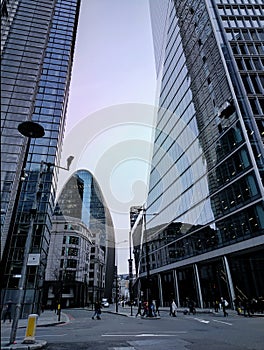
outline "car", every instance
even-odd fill
[[[107,299],[105,298],[103,298],[101,303],[103,307],[109,307],[109,303]]]

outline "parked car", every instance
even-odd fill
[[[105,298],[103,298],[101,303],[103,307],[109,307],[109,303],[107,299]]]

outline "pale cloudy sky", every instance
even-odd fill
[[[129,228],[129,222],[128,211],[130,206],[142,204],[146,198],[149,164],[149,159],[151,152],[151,138],[153,134],[153,122],[156,87],[153,46],[151,32],[148,0],[82,0],[80,19],[77,36],[67,116],[66,135],[63,149],[62,164],[71,153],[75,156],[72,172],[78,169],[87,169],[93,174],[99,183],[108,206],[111,212],[116,232],[116,239],[119,243],[117,261],[120,273],[128,273],[128,244],[123,242],[128,240]],[[61,172],[59,182],[59,189],[67,179],[72,173]]]

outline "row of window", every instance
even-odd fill
[[[230,16],[259,16],[264,14],[262,10],[261,6],[227,6],[225,7],[219,7],[219,11],[220,15],[225,16],[223,15]]]
[[[216,195],[212,197],[211,202],[212,208],[215,214],[216,218],[220,217],[228,212],[233,211],[251,201],[255,198],[259,196],[259,190],[255,178],[251,175],[250,175],[243,178],[229,186]]]
[[[77,257],[79,256],[78,252],[79,254],[79,250],[80,249],[76,248],[68,247],[70,248],[62,247],[62,250],[61,255],[64,256],[73,256]]]
[[[234,43],[232,43],[232,50],[235,55],[251,55],[249,56],[255,55],[259,55],[264,54],[264,46],[259,45],[261,44],[253,43],[239,43],[238,45],[234,45]],[[263,57],[261,60],[260,58],[258,59],[255,57],[253,57],[254,60],[259,61],[260,67],[263,63]],[[263,68],[258,68],[258,69],[262,69]]]
[[[63,244],[70,244],[79,245],[79,237],[75,236],[64,236],[63,239]],[[69,225],[64,225],[67,226]]]
[[[260,29],[252,28],[244,29],[232,28],[234,29],[226,28],[226,33],[228,40],[233,41],[239,41],[243,40],[248,41],[263,41],[264,39],[264,34],[262,30]]]
[[[171,235],[167,239],[163,238],[148,242],[148,250],[150,254],[150,268],[153,269],[181,260],[197,255],[235,243],[260,234],[263,232],[264,226],[264,210],[263,205],[257,205],[234,215],[216,224],[217,229],[215,230],[207,226],[193,234],[176,241],[175,240],[178,231],[175,231],[175,236]],[[146,245],[144,245],[143,250],[142,265],[145,272],[146,270],[146,263],[147,263],[145,255],[146,249]],[[170,240],[174,240],[174,242],[168,243]]]
[[[225,4],[229,5],[228,4],[232,5],[237,4],[254,5],[259,5],[257,4],[261,5],[263,4],[263,0],[216,0],[216,3],[219,4]]]
[[[264,76],[260,76],[253,74],[247,74],[249,75],[244,75],[240,76],[242,77],[243,84],[248,95],[249,94],[259,94],[263,93],[264,95]]]

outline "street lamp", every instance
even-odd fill
[[[18,300],[16,306],[15,313],[12,325],[10,336],[9,344],[13,344],[15,342],[18,325],[19,320],[21,312],[22,302],[24,298],[26,282],[26,275],[32,241],[34,224],[35,219],[37,212],[37,207],[39,196],[39,191],[36,191],[33,202],[32,207],[30,211],[30,221],[24,251],[24,258],[21,272],[21,276],[19,280],[18,291]],[[26,165],[30,144],[31,138],[42,138],[45,134],[44,128],[39,124],[35,122],[31,121],[26,121],[18,124],[18,131],[24,136],[28,138],[24,158],[22,172]],[[38,174],[37,183],[37,189],[40,188],[41,177],[43,170],[43,164],[50,166],[59,167],[54,164],[48,163],[41,161],[40,170]],[[21,183],[20,188],[18,192],[18,200],[16,201],[16,205],[12,211],[16,214],[19,197],[21,188]],[[68,166],[65,170],[69,170],[69,164],[73,161],[73,156],[70,156],[70,161],[68,161]]]
[[[11,330],[9,343],[12,344],[15,342],[18,323],[21,311],[21,305],[24,297],[24,293],[26,281],[26,274],[27,266],[31,244],[33,231],[34,214],[32,210],[30,213],[30,224],[26,240],[25,248],[24,253],[24,258],[21,272],[21,276],[19,280],[18,291],[18,301],[16,305],[15,313],[13,321]],[[31,138],[42,138],[45,134],[44,128],[40,124],[30,121],[26,121],[18,124],[18,131],[24,136],[28,138],[25,152],[22,171],[24,170],[27,160],[30,144]],[[20,181],[18,193],[17,192],[16,204],[13,209],[14,217],[15,217],[17,210],[18,203],[21,189],[21,181]],[[33,208],[35,207],[36,195],[34,201]]]
[[[146,222],[146,216],[148,215],[155,216],[159,214],[157,213],[146,213],[146,209],[143,205],[142,209],[143,217],[143,226],[144,232],[143,234],[145,238],[145,243],[146,251],[145,249],[146,255],[146,271],[147,275],[146,277],[147,283],[147,287],[146,292],[147,290],[148,311],[148,316],[151,317],[152,317],[151,303],[152,303],[151,295],[150,280],[150,267],[149,252],[149,248],[147,235]]]
[[[130,300],[131,316],[133,316],[133,312],[132,297],[132,286],[133,276],[132,265],[133,261],[132,256],[132,233],[130,229],[129,234],[129,257],[128,261],[129,267],[129,290]]]

